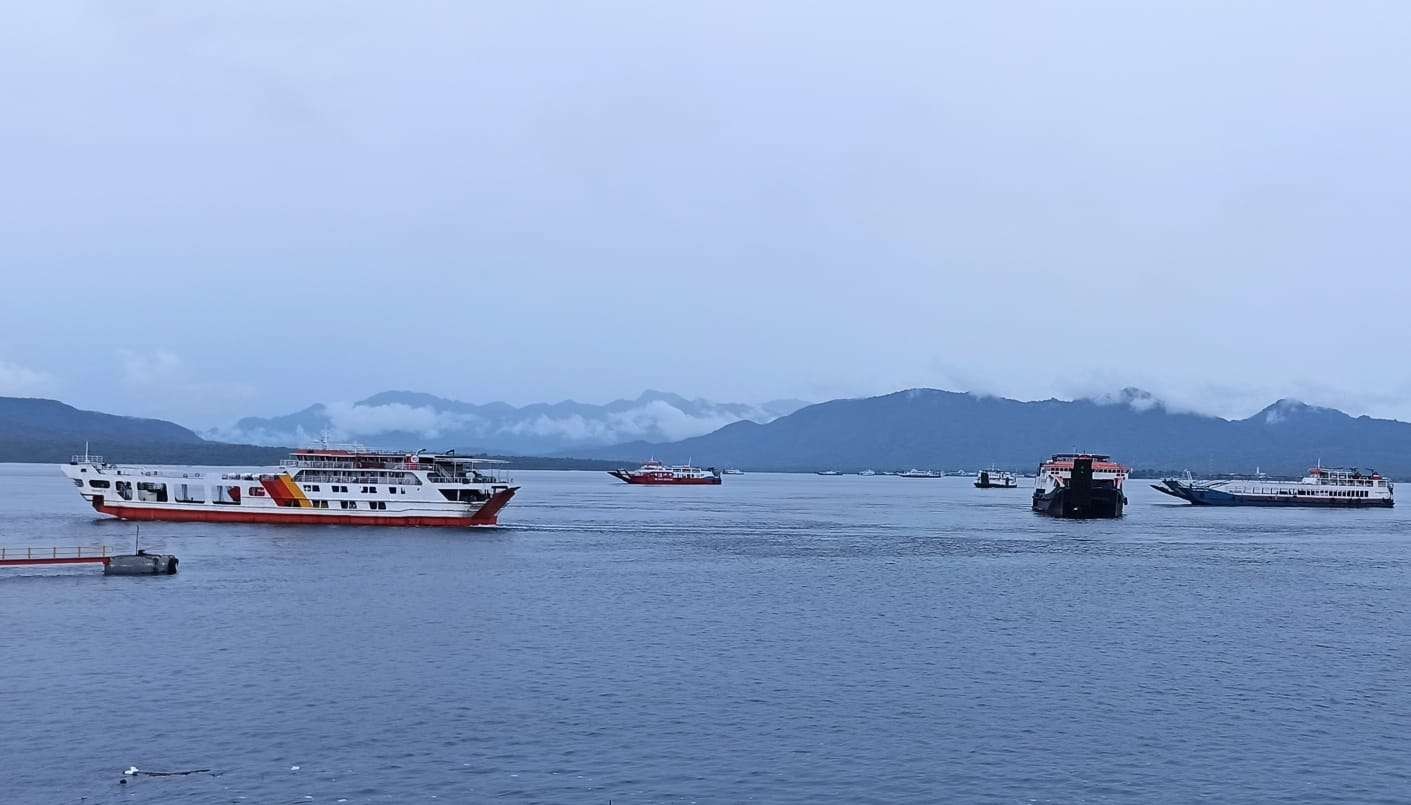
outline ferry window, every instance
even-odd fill
[[[396,494],[396,488],[389,485],[388,489],[388,493],[391,494]]]
[[[198,484],[180,483],[176,485],[176,501],[181,502],[203,503],[206,502],[206,494],[204,484]]]
[[[89,485],[94,488],[100,488],[105,489],[110,487],[109,481],[96,479],[89,480]]]
[[[251,496],[255,496],[256,497],[265,495],[265,492],[262,487],[258,487],[252,486],[247,489],[247,493]]]
[[[132,486],[131,482],[123,481],[118,481],[115,488],[117,493],[125,500],[132,500]]]
[[[168,498],[167,493],[167,487],[165,483],[153,482],[139,482],[137,486],[137,494],[139,500],[151,502],[167,502]]]

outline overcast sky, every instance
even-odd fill
[[[54,3],[13,3],[0,30],[0,271],[0,394],[54,396],[83,406],[205,425],[404,387],[474,401],[609,400],[651,387],[726,401],[857,396],[922,385],[1031,398],[1084,395],[1137,384],[1194,409],[1242,417],[1280,396],[1411,419],[1411,275],[1411,5],[1403,3],[837,3],[749,2],[479,3]]]

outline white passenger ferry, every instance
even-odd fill
[[[1203,480],[1167,478],[1152,488],[1196,505],[1219,506],[1282,506],[1348,508],[1389,508],[1394,506],[1394,485],[1375,471],[1365,473],[1355,468],[1326,468],[1317,465],[1301,481],[1274,481],[1263,478],[1219,480]]]
[[[499,512],[518,491],[481,467],[498,462],[457,456],[453,453],[433,454],[323,446],[295,451],[277,467],[254,472],[226,472],[109,464],[100,456],[76,456],[62,469],[97,512],[128,520],[261,523],[314,525],[427,526],[496,526]]]

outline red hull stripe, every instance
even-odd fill
[[[624,479],[627,483],[637,485],[718,485],[722,482],[717,478],[694,479],[656,479],[631,476]]]

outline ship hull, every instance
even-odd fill
[[[1153,489],[1199,506],[1297,508],[1394,508],[1394,499],[1390,497],[1382,498],[1354,498],[1324,497],[1309,495],[1265,495],[1227,492],[1223,490],[1200,487],[1172,480],[1159,484],[1152,484]]]
[[[374,513],[358,514],[294,507],[283,507],[271,510],[243,510],[212,505],[163,506],[126,505],[109,503],[101,496],[95,496],[92,502],[94,511],[123,520],[143,521],[264,524],[281,525],[343,525],[389,527],[492,527],[498,525],[498,514],[516,493],[517,486],[499,492],[472,513],[442,515]]]
[[[1032,507],[1035,512],[1049,516],[1074,519],[1109,519],[1122,517],[1126,500],[1124,493],[1120,489],[1109,487],[1100,487],[1089,489],[1086,495],[1074,494],[1073,490],[1065,487],[1049,492],[1035,491],[1032,501]]]
[[[651,477],[636,475],[623,471],[619,470],[608,473],[629,484],[638,485],[670,486],[681,485],[719,485],[723,482],[720,477],[716,476],[697,478],[673,478]]]

